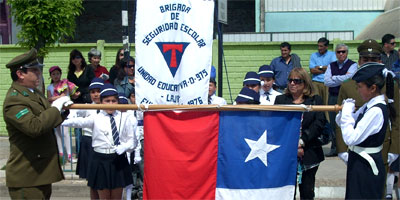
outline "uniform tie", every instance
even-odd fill
[[[270,100],[269,95],[271,94],[268,92],[263,93],[266,95],[266,98],[269,102]]]
[[[114,144],[114,145],[118,145],[120,144],[119,139],[119,134],[116,126],[115,121],[112,115],[113,114],[108,115],[110,116],[110,121],[111,125],[112,133]]]
[[[211,105],[212,103],[212,101],[210,100],[212,100],[210,95],[208,98],[208,104]]]

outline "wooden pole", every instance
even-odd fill
[[[337,105],[227,105],[223,106],[213,105],[146,105],[124,104],[73,104],[66,109],[97,109],[108,110],[106,109],[115,110],[132,110],[155,111],[180,110],[203,111],[265,111],[297,111],[301,112],[318,111],[333,111],[337,112],[341,110],[341,106]]]

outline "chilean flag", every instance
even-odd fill
[[[164,112],[146,112],[144,119],[144,131],[145,137],[144,150],[144,187],[143,191],[144,199],[293,199],[296,181],[297,149],[300,130],[301,112],[237,111],[196,111],[182,112],[166,111]]]

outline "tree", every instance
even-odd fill
[[[21,40],[17,43],[24,47],[33,48],[33,47],[37,49],[41,60],[43,63],[43,58],[48,52],[48,47],[53,46],[58,42],[62,42],[65,37],[73,37],[75,29],[75,17],[79,16],[83,8],[82,4],[82,0],[9,0],[7,1],[11,8],[11,15],[13,15],[17,24],[22,28],[17,37]]]

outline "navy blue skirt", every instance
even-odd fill
[[[76,174],[79,175],[80,178],[86,179],[88,178],[89,170],[90,169],[89,164],[94,152],[93,150],[92,143],[92,137],[83,135],[81,138],[80,143],[80,149],[78,154],[78,158],[76,170]]]
[[[399,168],[400,162],[399,157],[390,165],[390,169],[395,172],[399,172]]]
[[[88,179],[88,186],[96,190],[109,189],[122,188],[133,183],[132,172],[125,153],[121,155],[113,154],[105,154],[94,152],[93,157],[91,161]]]
[[[371,167],[367,160],[366,160],[358,154],[352,151],[349,151],[346,180],[346,195],[345,199],[381,199],[383,196],[386,175],[386,171],[385,169],[381,152],[372,154],[369,154],[374,160],[379,171],[378,175],[374,175]]]

